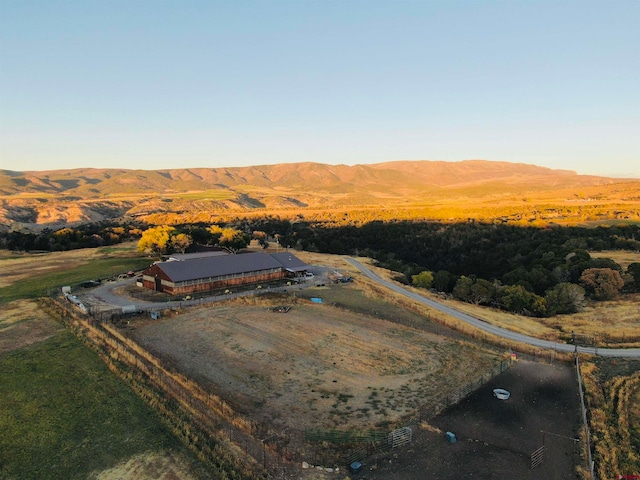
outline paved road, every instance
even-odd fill
[[[576,347],[574,345],[552,342],[521,334],[499,327],[490,324],[444,304],[415,293],[382,278],[353,258],[347,258],[347,260],[369,278],[392,290],[439,311],[452,316],[469,324],[483,331],[511,340],[543,348],[564,352],[574,352]],[[611,357],[617,357],[640,358],[640,348],[617,349],[578,346],[578,352]]]

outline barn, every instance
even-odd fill
[[[232,255],[217,255],[190,257],[184,257],[154,264],[143,272],[142,282],[144,287],[172,295],[186,295],[242,285],[255,284],[283,279],[303,276],[309,267],[290,252],[285,252],[270,254],[263,252],[254,252]]]

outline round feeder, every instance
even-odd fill
[[[362,469],[362,465],[361,463],[356,461],[351,464],[349,468],[351,473],[359,473]]]
[[[493,393],[495,397],[501,400],[505,400],[509,398],[510,396],[510,392],[506,390],[502,389],[495,389],[494,388]]]

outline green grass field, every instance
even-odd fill
[[[136,454],[150,451],[169,450],[185,450],[163,425],[155,412],[131,392],[127,385],[109,371],[103,362],[83,345],[69,331],[63,331],[43,342],[0,356],[0,479],[86,479],[93,473],[112,467]]]
[[[46,296],[52,291],[66,285],[76,285],[84,281],[100,278],[109,278],[130,270],[136,271],[148,267],[151,262],[148,258],[141,257],[98,258],[64,268],[55,268],[37,275],[28,275],[11,283],[10,285],[0,288],[0,304],[19,299]]]

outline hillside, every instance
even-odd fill
[[[128,216],[151,221],[162,215],[184,216],[186,221],[206,221],[229,214],[315,214],[319,211],[389,210],[406,209],[415,211],[416,215],[429,217],[428,209],[435,218],[477,216],[472,210],[501,207],[507,210],[488,214],[491,219],[506,213],[510,217],[523,205],[528,209],[533,204],[574,205],[578,202],[588,202],[589,207],[604,205],[612,212],[636,211],[640,200],[640,182],[585,175],[531,165],[477,160],[458,162],[426,161],[403,161],[354,166],[301,163],[229,168],[199,168],[149,171],[139,170],[93,168],[34,172],[0,171],[0,223],[8,226],[57,226],[72,223],[97,221]]]

